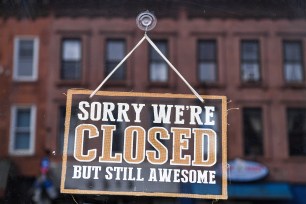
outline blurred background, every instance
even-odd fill
[[[305,72],[306,52],[306,2],[301,0],[157,0],[153,1],[145,0],[99,0],[0,0],[0,199],[2,203],[32,203],[33,185],[41,170],[40,162],[48,150],[53,177],[54,187],[58,189],[60,176],[63,145],[66,93],[69,88],[94,89],[134,46],[145,34],[136,26],[136,17],[140,12],[148,10],[154,13],[157,18],[157,26],[147,34],[187,80],[202,95],[224,95],[228,97],[228,149],[229,199],[225,201],[117,196],[90,196],[59,194],[53,203],[179,203],[185,204],[206,203],[248,204],[263,203],[298,204],[306,203],[306,76]],[[102,88],[102,90],[191,94],[188,88],[147,43],[143,43]],[[201,192],[198,186],[194,185],[186,189],[191,193]]]

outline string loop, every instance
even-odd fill
[[[197,92],[180,73],[173,65],[163,54],[159,49],[149,37],[146,33],[147,28],[143,37],[136,45],[120,62],[108,75],[92,93],[91,92],[90,98],[92,98],[96,93],[106,82],[113,74],[126,60],[142,43],[146,39],[149,43],[156,51],[165,61],[172,69],[181,79],[187,86],[196,97],[203,103],[204,103],[204,100]]]

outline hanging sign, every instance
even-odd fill
[[[201,96],[206,101],[202,104],[194,95],[138,93],[124,92],[97,92],[95,96],[90,98],[91,90],[69,90],[67,96],[63,164],[61,182],[61,193],[150,196],[221,199],[227,199],[227,182],[226,165],[227,161],[226,144],[226,128],[227,124],[226,111],[226,96]],[[204,190],[200,193],[190,190],[192,185],[202,186]],[[217,167],[222,166],[221,174],[216,175]]]

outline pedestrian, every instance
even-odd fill
[[[51,201],[57,198],[58,194],[54,185],[50,177],[50,150],[45,150],[45,155],[42,159],[40,163],[40,174],[37,178],[34,184],[34,190],[33,201],[37,203],[42,203],[43,197],[43,196],[42,192],[45,191],[48,197]]]

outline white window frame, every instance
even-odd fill
[[[13,105],[11,109],[11,120],[10,135],[9,154],[18,156],[19,155],[23,156],[28,155],[33,155],[35,151],[35,141],[36,121],[36,115],[37,109],[35,105]],[[14,149],[15,143],[15,128],[17,112],[18,109],[30,109],[30,114],[31,112],[30,119],[30,144],[29,149],[25,150],[18,150]]]
[[[14,61],[13,76],[13,80],[16,81],[27,81],[31,82],[32,81],[36,81],[38,77],[38,67],[39,49],[39,38],[36,36],[16,36],[14,40]],[[19,42],[22,40],[33,40],[34,44],[33,63],[33,68],[32,66],[33,72],[32,76],[19,76],[18,73],[18,65],[19,57],[18,53],[19,49]]]

